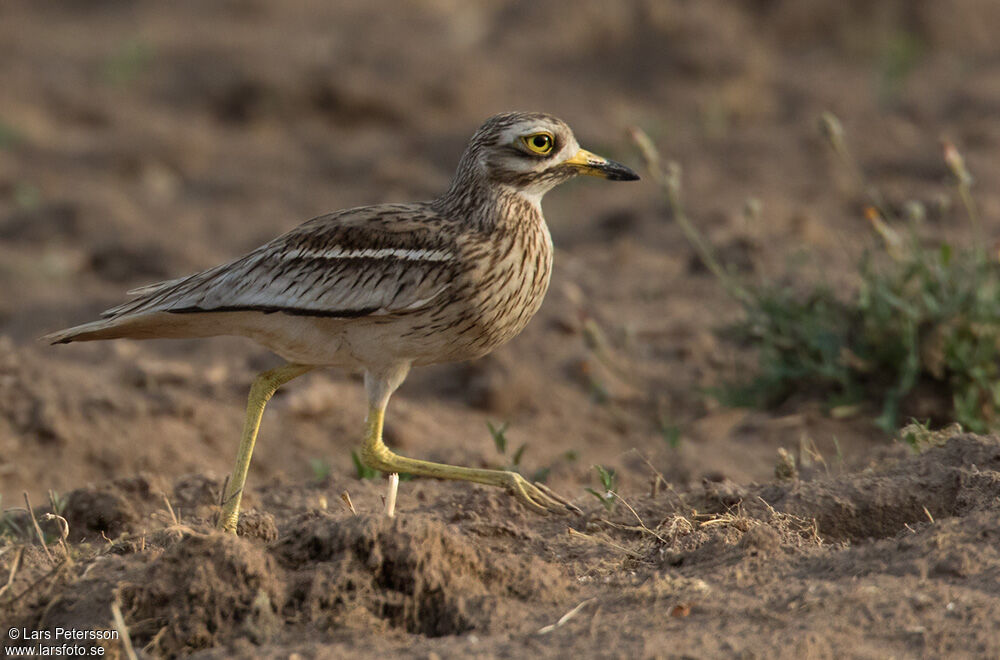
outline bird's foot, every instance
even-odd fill
[[[505,477],[503,485],[509,492],[531,510],[540,514],[553,513],[563,515],[571,514],[582,515],[582,511],[568,500],[555,492],[540,482],[532,483],[516,472],[505,472]]]

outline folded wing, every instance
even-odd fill
[[[350,318],[407,312],[427,305],[449,288],[455,275],[455,245],[444,241],[436,218],[419,205],[393,205],[349,210],[315,219],[231,263],[184,278],[139,288],[140,297],[105,312],[102,316],[109,319],[155,312],[204,313],[227,311],[253,311]]]

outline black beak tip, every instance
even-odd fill
[[[640,180],[640,176],[633,170],[621,164],[614,162],[610,162],[606,171],[608,180],[621,181],[635,181]]]

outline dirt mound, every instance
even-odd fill
[[[888,466],[850,475],[820,479],[788,485],[779,484],[749,491],[773,506],[792,514],[816,519],[820,535],[831,540],[861,540],[891,537],[914,525],[994,507],[1000,494],[1000,438],[993,436],[960,435],[952,438],[943,447],[936,447]]]
[[[127,532],[134,533],[142,527],[142,520],[151,509],[165,507],[161,492],[148,476],[140,475],[135,477],[119,479],[109,483],[94,485],[72,491],[66,495],[63,513],[75,540],[86,538],[91,540],[104,539],[114,539]]]
[[[633,512],[619,507],[615,515],[588,524],[590,531],[600,531],[617,540],[632,540],[636,558],[672,568],[736,565],[753,557],[792,560],[814,557],[817,565],[841,560],[846,564],[870,563],[870,571],[921,575],[935,574],[975,575],[989,569],[993,552],[969,554],[968,548],[985,536],[973,537],[971,532],[1000,515],[1000,437],[960,434],[917,455],[887,460],[856,473],[828,475],[810,480],[745,486],[726,482],[705,484],[701,490],[679,498],[678,493],[632,500]],[[637,518],[659,523],[644,528],[636,524]]]
[[[775,510],[771,507],[737,506],[722,514],[685,516],[676,514],[667,517],[657,528],[652,550],[647,556],[660,565],[675,567],[703,564],[733,563],[751,557],[775,559],[784,556],[808,554],[823,547],[824,543],[817,533],[815,521]]]
[[[485,552],[472,535],[425,516],[400,518],[336,515],[324,512],[299,513],[281,523],[280,537],[271,513],[248,511],[240,521],[245,538],[218,533],[203,524],[172,524],[147,534],[134,520],[103,514],[129,510],[115,483],[74,492],[73,520],[90,523],[89,533],[103,539],[99,545],[74,545],[71,555],[84,556],[82,565],[49,559],[32,548],[18,578],[46,580],[44,594],[24,590],[10,612],[20,627],[77,627],[109,630],[111,602],[119,602],[134,645],[157,657],[180,657],[200,650],[237,644],[266,645],[282,632],[302,626],[317,631],[366,634],[394,629],[432,638],[495,630],[499,618],[508,618],[517,602],[553,603],[565,598],[571,583],[564,571],[533,556]],[[98,535],[113,529],[122,531],[112,545]],[[96,507],[90,518],[81,517],[76,510],[92,503]],[[50,590],[62,594],[52,604]]]
[[[285,587],[274,561],[260,545],[221,533],[188,535],[117,589],[126,619],[132,622],[131,633],[134,641],[156,655],[175,657],[227,641],[235,635],[244,636],[258,644],[267,641],[280,627],[279,613],[285,601]]]
[[[517,566],[508,561],[488,561],[469,539],[437,521],[418,518],[389,519],[366,517],[342,519],[327,515],[308,516],[292,527],[275,548],[284,565],[297,572],[287,608],[295,614],[341,623],[353,619],[369,625],[372,618],[411,632],[431,636],[455,635],[475,629],[487,629],[500,596],[510,595],[528,597],[541,585],[554,595],[559,593],[550,569],[541,562],[527,562]],[[370,616],[358,617],[358,610],[363,610]]]

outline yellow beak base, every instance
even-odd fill
[[[611,180],[624,181],[639,180],[639,176],[631,169],[621,164],[602,157],[581,148],[573,157],[564,162],[573,167],[581,174],[600,177]]]

